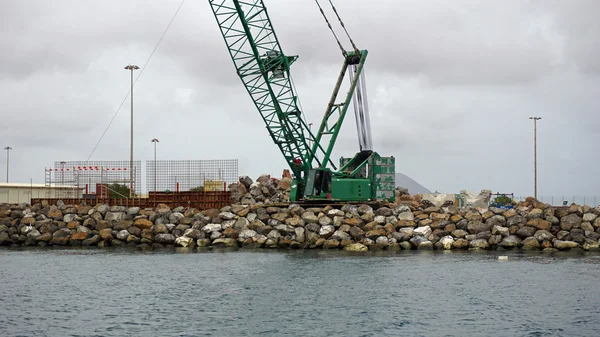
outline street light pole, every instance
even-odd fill
[[[537,200],[537,126],[537,120],[541,120],[543,118],[539,117],[530,117],[528,118],[534,121],[534,199]]]
[[[154,143],[154,192],[158,191],[156,189],[157,176],[156,165],[157,164],[156,159],[156,146],[159,141],[157,138],[155,138],[150,141]]]
[[[131,121],[130,144],[130,198],[134,197],[133,196],[133,179],[134,181],[133,174],[133,71],[140,68],[136,65],[132,65],[130,64],[123,68],[131,71],[131,88],[130,92],[131,102]]]
[[[7,184],[9,181],[9,151],[13,149],[9,146],[7,146],[4,148],[7,152],[7,157],[6,180]]]

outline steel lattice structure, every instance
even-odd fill
[[[45,184],[49,187],[61,185],[66,186],[71,186],[79,188],[87,188],[88,193],[96,193],[96,184],[111,184],[115,183],[119,184],[128,185],[130,180],[129,174],[130,170],[130,163],[127,159],[120,161],[54,161],[54,167],[45,169]],[[140,195],[143,189],[141,181],[142,175],[142,165],[141,161],[133,161],[134,177],[134,192]]]
[[[188,191],[192,189],[197,189],[219,191],[225,190],[225,186],[238,181],[238,159],[224,159],[222,160],[159,160],[155,162],[152,160],[146,162],[146,183],[147,191]]]

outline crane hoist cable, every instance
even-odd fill
[[[318,1],[319,0],[315,0],[316,3],[319,8],[320,11],[325,20],[335,39],[338,45],[341,50],[344,57],[347,57],[347,51],[344,49],[331,25]]]
[[[333,10],[337,17],[349,40],[351,44],[354,49],[358,54],[358,49],[349,34],[344,24],[335,7],[332,1],[333,0],[329,0],[330,3]]]

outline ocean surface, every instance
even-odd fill
[[[144,251],[132,249],[56,248],[0,248],[0,336],[470,336],[600,336],[600,253],[579,253],[418,251],[350,253],[339,251],[212,250],[199,252],[182,249]],[[498,261],[498,255],[509,255],[509,261]]]

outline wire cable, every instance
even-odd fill
[[[347,57],[347,53],[345,49],[343,47],[334,31],[325,14],[318,1],[319,0],[315,0],[316,3],[327,24],[333,35],[338,45],[341,50],[344,57]]]
[[[134,84],[135,85],[142,74],[160,44],[183,5],[186,0],[182,0],[178,8],[158,41],[155,46],[148,58],[135,79]],[[90,154],[86,160],[87,164],[94,153],[108,130],[112,124],[126,100],[129,96],[132,90],[130,89],[117,109],[115,113]]]
[[[347,30],[334,5],[332,1],[333,0],[329,0],[331,6],[339,21],[347,36],[355,51],[358,51],[358,49],[349,34]]]

